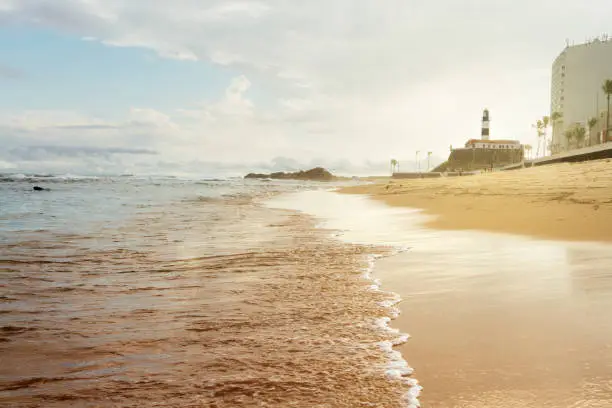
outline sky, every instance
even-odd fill
[[[445,159],[452,147],[480,135],[480,120],[484,107],[491,111],[491,137],[537,144],[533,122],[549,113],[550,71],[553,60],[564,49],[567,40],[578,43],[611,31],[612,6],[608,0],[573,1],[565,0],[428,0],[311,0],[307,1],[269,0],[0,0],[0,172],[40,172],[82,174],[236,174],[248,170],[288,170],[320,164],[345,175],[386,172],[390,158],[398,159],[403,169],[416,167],[417,150],[424,169],[426,153],[431,151],[434,163]]]

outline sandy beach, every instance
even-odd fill
[[[393,322],[394,327],[411,334],[411,341],[399,348],[412,367],[424,389],[421,399],[423,406],[439,408],[608,407],[612,406],[612,324],[608,313],[612,308],[612,262],[610,242],[612,238],[612,161],[604,160],[574,164],[560,164],[536,168],[466,177],[423,180],[381,180],[376,184],[345,189],[345,193],[369,194],[373,198],[395,207],[422,208],[424,216],[419,227],[405,225],[410,252],[379,261],[376,269],[385,289],[398,293],[403,299],[400,317]]]
[[[373,275],[381,281],[381,290],[396,293],[401,298],[400,315],[390,323],[392,327],[411,336],[408,342],[396,348],[415,370],[414,376],[422,386],[421,406],[437,408],[524,408],[612,407],[612,321],[608,312],[612,309],[612,246],[606,242],[573,242],[483,231],[430,228],[429,217],[409,208],[390,206],[362,195],[313,192],[287,197],[277,205],[304,211],[323,220],[321,227],[338,232],[337,237],[350,242],[405,247],[407,251],[376,261]],[[517,181],[522,174],[531,175],[541,173],[550,176],[551,167],[530,171],[435,182],[450,190],[454,183],[469,183],[471,189],[491,192],[496,185],[488,180],[505,178]],[[573,166],[556,166],[562,170],[581,170],[601,166],[602,162]],[[567,203],[575,211],[593,206]],[[421,181],[402,182],[404,191]],[[541,205],[524,199],[524,208]],[[491,197],[488,202],[504,203],[499,198]],[[499,182],[495,191],[504,191],[504,185]],[[446,193],[446,200],[452,204],[452,194]],[[530,191],[535,196],[535,186]]]
[[[395,179],[380,180],[374,184],[347,188],[341,191],[345,193],[367,194],[392,206],[404,206],[423,209],[426,214],[434,215],[426,225],[430,227],[440,229],[469,230],[484,230],[496,232],[520,234],[543,238],[582,241],[612,241],[612,159],[572,164],[565,163],[513,171],[450,178],[409,180]]]
[[[474,250],[445,235],[440,235],[456,248],[448,248],[443,245],[416,245],[408,253],[381,260],[377,265],[377,275],[383,283],[383,288],[399,294],[403,299],[400,308],[402,313],[391,325],[413,337],[398,349],[413,368],[423,390],[420,400],[424,408],[542,408],[593,407],[602,408],[612,406],[612,323],[608,314],[612,307],[612,260],[610,249],[585,246],[559,247],[549,242],[492,239],[488,245],[486,235],[471,240],[483,246]]]

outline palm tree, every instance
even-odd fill
[[[544,134],[543,129],[543,122],[542,120],[538,120],[532,127],[536,128],[537,132],[538,142],[536,157],[539,157],[540,147],[541,143],[541,139]]]
[[[429,171],[430,167],[430,158],[432,154],[432,153],[430,150],[427,154],[428,161],[427,164],[427,171]]]
[[[564,134],[564,135],[567,140],[568,150],[570,149],[572,144],[572,140],[574,136],[574,130],[572,129],[567,129]]]
[[[552,122],[553,130],[553,134],[555,133],[555,129],[559,120],[562,119],[562,113],[556,111],[551,114],[550,119]],[[551,153],[553,153],[553,149],[555,153],[557,153],[558,147],[558,143],[551,145]]]
[[[605,144],[608,140],[609,125],[610,115],[610,98],[612,94],[612,81],[611,79],[607,79],[604,83],[602,87],[603,92],[606,94],[607,98],[607,107],[606,126],[604,136],[604,142]]]
[[[589,132],[589,145],[591,144],[592,140],[592,130],[596,125],[598,121],[599,120],[595,117],[593,117],[589,119],[587,123]]]
[[[530,145],[524,145],[524,151],[528,153],[527,155],[528,157],[526,158],[530,158],[530,155],[532,150],[532,146]]]
[[[543,155],[546,155],[547,137],[547,129],[550,123],[550,117],[548,116],[543,116],[542,118],[542,122],[543,142],[544,146],[543,151]]]
[[[397,164],[398,166],[398,161],[395,159],[391,159],[390,162],[390,169],[391,175],[396,172]]]
[[[576,139],[577,146],[578,148],[583,147],[584,141],[586,135],[586,131],[585,127],[579,124],[577,124],[574,128],[573,130],[574,136]]]

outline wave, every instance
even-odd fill
[[[398,381],[410,388],[403,396],[406,408],[416,408],[420,407],[419,397],[422,389],[417,380],[411,377],[414,371],[403,357],[401,353],[393,348],[407,342],[410,337],[410,334],[402,333],[397,329],[390,326],[391,321],[399,316],[400,310],[396,305],[401,302],[401,298],[397,293],[391,292],[386,292],[380,289],[381,284],[380,280],[371,276],[375,266],[375,261],[384,256],[380,255],[368,255],[368,265],[365,269],[363,277],[371,282],[369,290],[382,293],[388,296],[388,299],[378,302],[379,306],[386,308],[390,315],[374,319],[373,325],[376,329],[385,334],[395,338],[379,342],[378,345],[381,351],[386,355],[388,362],[385,368],[385,374],[388,379],[392,381]],[[386,256],[392,256],[408,250],[406,247],[399,247]]]
[[[300,406],[331,405],[344,399],[344,406],[418,407],[419,384],[410,377],[412,370],[394,347],[408,340],[408,336],[389,326],[398,313],[399,296],[383,292],[371,273],[379,256],[371,255],[373,248],[349,245],[327,237],[327,231],[314,231],[312,217],[291,212],[270,210],[254,203],[253,199],[297,188],[292,186],[265,188],[236,183],[235,193],[217,197],[180,197],[157,213],[142,210],[124,222],[120,230],[109,228],[73,236],[37,235],[14,244],[0,264],[7,268],[8,289],[5,301],[13,314],[6,315],[4,340],[8,357],[19,359],[23,345],[44,344],[49,335],[70,336],[70,355],[51,344],[27,354],[41,362],[43,371],[47,366],[59,366],[56,385],[39,381],[37,366],[30,373],[30,379],[14,376],[7,385],[15,388],[15,401],[19,402],[29,387],[37,387],[36,403],[72,395],[76,401],[86,394],[90,399],[107,397],[109,388],[126,402],[163,401],[165,406],[250,406],[254,397],[270,405],[285,406],[296,400]],[[49,314],[48,309],[22,308],[43,300],[49,304],[71,304],[64,314]],[[145,377],[123,383],[121,370],[140,372],[151,370],[152,386]],[[76,361],[117,366],[117,371],[94,370]],[[80,374],[89,381],[72,382],[70,373]],[[23,331],[21,327],[38,327],[37,331]],[[193,386],[202,387],[203,393],[193,393]],[[205,346],[207,353],[193,352]],[[385,255],[396,252],[380,248]],[[114,362],[115,355],[121,355],[121,362]],[[124,303],[128,297],[138,301]]]
[[[25,182],[30,183],[34,182],[39,183],[78,182],[88,182],[108,179],[108,177],[90,176],[67,174],[58,175],[48,174],[29,174],[18,173],[14,174],[0,174],[0,182],[7,183],[14,183]]]
[[[226,182],[232,180],[229,178],[204,178],[199,180],[201,182]]]
[[[235,182],[236,180],[232,178],[215,177],[193,178],[189,177],[185,178],[171,175],[138,175],[131,173],[125,173],[114,175],[83,175],[67,173],[63,174],[39,173],[0,173],[0,183],[36,182],[40,183],[45,182],[83,182],[110,181],[114,180],[119,181],[133,180],[148,181],[162,181],[192,183],[194,184],[215,186],[221,183]]]

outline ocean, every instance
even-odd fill
[[[373,274],[376,259],[401,251],[398,246],[376,246],[336,239],[343,232],[321,226],[320,220],[298,211],[267,205],[270,199],[286,193],[334,188],[334,184],[224,179],[186,179],[167,177],[94,177],[0,174],[0,360],[0,400],[5,407],[146,407],[416,407],[419,387],[407,363],[395,348],[409,337],[390,327],[390,322],[398,313],[399,296],[382,291]],[[33,191],[34,184],[50,191]]]

